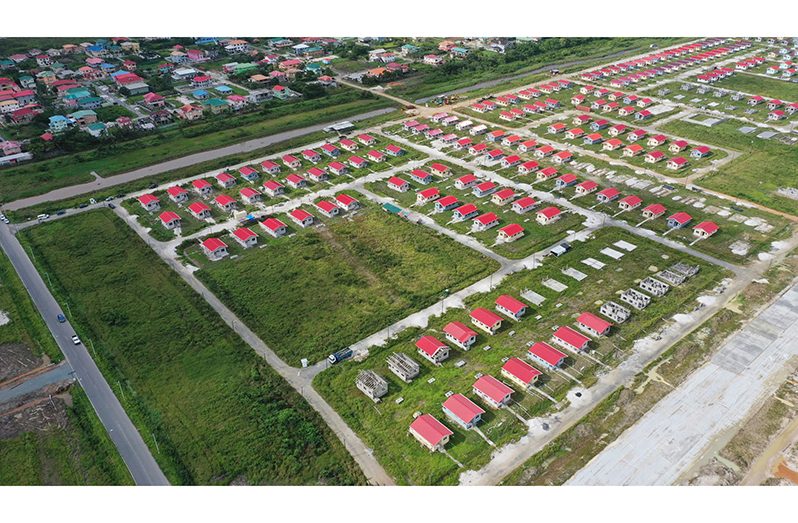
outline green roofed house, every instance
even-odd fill
[[[86,130],[91,136],[95,137],[99,137],[107,132],[107,128],[105,124],[101,122],[96,122],[86,126]]]
[[[240,63],[235,66],[234,73],[236,75],[256,70],[258,66],[256,63]]]
[[[69,113],[69,117],[76,121],[80,125],[84,126],[89,125],[97,121],[97,114],[92,110],[80,110],[70,114]]]
[[[454,47],[450,50],[450,54],[455,57],[464,57],[468,55],[469,51],[469,49],[462,47]]]
[[[82,97],[77,100],[78,106],[82,109],[95,109],[101,107],[103,103],[102,99],[98,97],[89,96],[87,97]]]
[[[314,74],[318,74],[321,72],[322,68],[323,67],[321,63],[317,62],[311,62],[313,63],[308,63],[305,68],[306,71],[316,73]]]
[[[9,69],[14,67],[15,66],[15,62],[11,60],[6,58],[7,59],[0,59],[0,69]]]
[[[218,114],[224,111],[228,108],[228,101],[218,98],[212,98],[203,102],[203,104],[210,109],[213,114]]]
[[[36,86],[35,79],[31,76],[27,75],[19,76],[19,82],[20,86],[24,89],[34,89]]]

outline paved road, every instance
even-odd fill
[[[56,318],[61,309],[32,263],[26,252],[7,226],[0,224],[0,246],[9,258],[52,334],[92,404],[100,420],[108,432],[137,485],[169,485],[167,480],[138,432],[89,354],[84,345],[74,345],[70,339],[74,331],[69,322],[59,323]]]
[[[196,153],[106,178],[99,178],[94,181],[57,189],[44,194],[17,200],[5,204],[1,207],[7,210],[18,210],[42,203],[70,198],[140,179],[231,155],[250,152],[280,142],[303,136],[323,129],[332,123],[325,122],[298,129],[283,132],[215,149]],[[366,112],[346,119],[350,121],[357,121],[389,113],[397,109],[389,107]]]
[[[117,207],[115,211],[143,240],[152,246],[156,253],[174,269],[176,273],[186,281],[254,351],[258,354],[299,393],[320,415],[325,422],[341,441],[347,450],[360,467],[369,482],[376,485],[394,485],[394,481],[373,456],[372,452],[338,414],[312,386],[312,375],[303,373],[301,369],[294,368],[287,364],[252,331],[199,280],[188,268],[170,256],[165,244],[155,245],[144,228],[122,207]]]
[[[742,421],[755,406],[779,386],[778,376],[784,373],[789,359],[798,355],[798,286],[796,284],[725,343],[708,364],[696,371],[681,385],[662,400],[639,421],[593,459],[566,483],[572,485],[670,485],[677,481],[696,461],[700,460],[715,439]]]

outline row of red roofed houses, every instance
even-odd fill
[[[581,74],[581,80],[590,81],[608,78],[619,75],[624,75],[613,80],[610,85],[621,87],[666,74],[670,74],[689,67],[694,67],[711,60],[716,60],[724,57],[731,53],[742,51],[750,47],[752,43],[744,40],[730,43],[724,46],[706,50],[706,47],[694,47],[701,44],[689,44],[632,60],[601,67]],[[649,67],[662,62],[662,65],[655,67]],[[636,71],[629,74],[624,74],[631,71]],[[710,45],[718,45],[716,42]]]
[[[322,200],[314,204],[315,208],[326,217],[335,217],[342,211],[352,212],[359,208],[359,202],[348,194],[340,193],[331,200]],[[221,239],[210,237],[199,243],[208,258],[214,261],[224,258],[229,254],[228,247]],[[258,224],[264,232],[275,238],[283,236],[289,231],[285,222],[275,217],[268,217]],[[258,235],[248,227],[239,227],[229,233],[243,248],[250,248],[257,245]],[[288,218],[299,227],[306,228],[315,223],[315,217],[305,209],[297,208],[287,212]],[[174,229],[181,226],[181,217],[172,211],[165,211],[158,216],[162,223],[167,229]],[[205,205],[205,209],[198,209],[191,210],[192,214],[203,215],[210,210]],[[201,201],[194,203],[204,205]]]

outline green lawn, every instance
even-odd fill
[[[703,177],[697,184],[723,193],[747,199],[774,209],[798,215],[798,200],[788,198],[777,193],[778,188],[790,187],[798,188],[798,183],[795,176],[795,165],[798,165],[798,147],[756,137],[756,132],[746,135],[737,130],[746,124],[733,119],[710,127],[676,121],[669,122],[663,126],[662,130],[690,139],[694,139],[710,144],[715,144],[734,149],[744,153],[741,157],[726,165],[718,171]]]
[[[342,346],[347,346],[436,301],[445,289],[455,291],[499,268],[496,263],[426,228],[408,222],[368,205],[352,218],[340,217],[327,220],[323,227],[297,231],[295,236],[266,241],[267,247],[247,250],[237,258],[210,263],[194,248],[187,253],[191,262],[202,267],[197,276],[290,365],[298,365],[301,358],[306,357],[313,361],[320,359]],[[318,218],[319,212],[308,209]]]
[[[109,211],[95,211],[26,230],[21,239],[34,252],[40,269],[50,273],[55,294],[62,304],[68,299],[75,324],[84,340],[92,340],[101,370],[116,390],[122,387],[120,399],[170,481],[175,484],[343,484],[362,483],[364,479],[342,446],[304,401],[220,320],[214,311],[170,270],[127,226]]]
[[[547,258],[536,269],[512,274],[491,292],[475,295],[466,300],[466,310],[454,309],[431,319],[427,328],[407,330],[386,347],[373,347],[364,362],[349,362],[329,368],[315,378],[314,385],[369,445],[385,468],[402,484],[455,484],[461,471],[484,466],[493,450],[478,434],[458,428],[440,412],[448,391],[465,394],[480,403],[471,390],[476,373],[491,374],[498,378],[505,358],[515,356],[526,359],[527,342],[548,341],[554,325],[571,324],[577,314],[586,310],[596,312],[600,303],[609,299],[618,300],[614,292],[636,285],[640,278],[652,273],[651,265],[663,268],[680,260],[701,266],[700,274],[660,298],[655,298],[646,310],[635,312],[627,322],[614,328],[611,336],[593,341],[591,355],[612,367],[628,356],[634,340],[656,329],[660,320],[686,308],[699,292],[720,279],[724,271],[618,229],[602,229],[587,243],[577,243],[572,251],[558,258]],[[518,297],[523,289],[533,289],[547,299],[539,306],[533,306],[518,323],[505,319],[499,332],[491,337],[480,330],[476,345],[468,353],[455,348],[441,367],[434,367],[418,356],[414,344],[421,335],[431,334],[443,340],[442,327],[452,319],[469,323],[467,312],[476,307],[493,309],[496,297],[506,293]],[[551,410],[552,402],[538,393],[543,392],[560,401],[575,383],[561,373],[545,371],[533,393],[515,392],[511,409],[526,420]],[[455,432],[446,450],[466,467],[462,470],[444,454],[427,452],[406,432],[415,412],[431,413]],[[509,411],[492,411],[483,404],[487,413],[479,427],[498,447],[526,434],[526,427]],[[355,387],[355,377],[362,369],[371,369],[389,381],[389,394],[376,406]],[[385,358],[393,352],[403,352],[422,364],[421,374],[407,385],[388,371]],[[634,252],[599,271],[579,262],[589,256],[609,262],[599,251],[621,238],[638,246]],[[595,382],[598,365],[585,356],[570,354],[564,370],[587,386]],[[547,276],[569,286],[560,294],[540,284]],[[577,268],[589,276],[580,283],[561,273],[567,267]],[[455,366],[461,359],[465,365]]]
[[[105,177],[197,152],[224,146],[250,139],[323,122],[332,121],[392,105],[387,99],[370,96],[364,98],[359,92],[342,91],[323,99],[302,101],[277,107],[264,114],[259,111],[233,116],[229,115],[185,127],[179,127],[133,140],[61,157],[35,162],[0,170],[0,203],[44,193],[62,187],[90,181],[92,170]]]
[[[8,486],[71,485],[132,485],[132,479],[102,425],[97,418],[88,399],[82,389],[75,385],[70,390],[72,404],[66,407],[68,420],[64,427],[54,427],[42,432],[28,432],[11,439],[0,440],[0,485]]]

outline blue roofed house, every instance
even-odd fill
[[[68,129],[73,123],[70,119],[63,115],[54,115],[49,118],[49,128],[51,132],[55,133],[59,133],[64,131]]]
[[[224,95],[228,95],[233,94],[233,89],[226,85],[219,85],[213,88],[217,93]]]
[[[198,89],[194,91],[193,90],[192,95],[195,99],[202,100],[208,99],[210,97],[210,93],[206,90],[202,89]]]
[[[110,63],[104,62],[100,65],[100,69],[104,72],[108,74],[112,73],[112,72],[116,71],[116,65]]]

